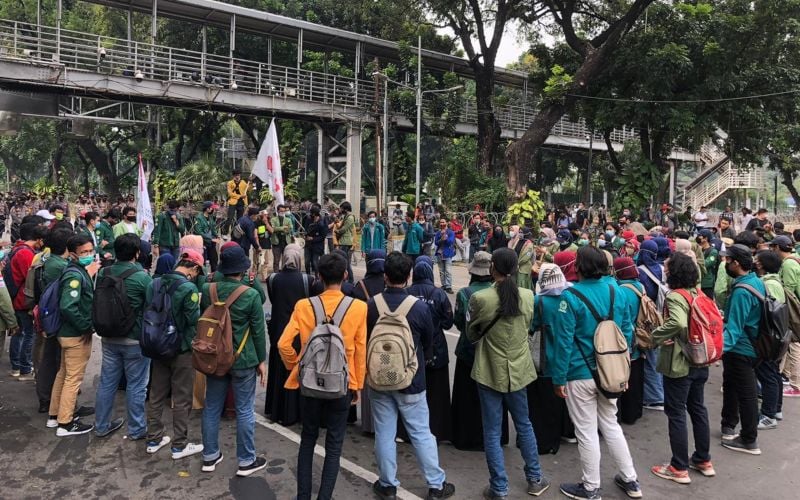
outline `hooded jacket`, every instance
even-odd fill
[[[649,298],[654,301],[658,298],[658,284],[653,282],[640,268],[645,266],[657,279],[662,279],[662,268],[657,259],[659,248],[656,239],[664,239],[662,238],[657,238],[652,240],[647,240],[643,242],[640,248],[639,259],[640,266],[639,275],[639,279],[644,287]]]
[[[433,320],[434,331],[433,338],[433,359],[430,368],[442,368],[448,365],[448,348],[444,332],[453,326],[453,311],[447,294],[442,290],[434,285],[432,262],[426,255],[417,258],[413,273],[413,283],[407,290],[409,294],[428,304]]]

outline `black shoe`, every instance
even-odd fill
[[[736,438],[731,440],[726,440],[722,441],[722,446],[732,450],[749,454],[754,455],[760,455],[761,451],[756,442],[746,443],[739,437]]]
[[[246,477],[251,475],[256,472],[265,468],[267,464],[267,460],[263,457],[256,457],[253,463],[247,466],[239,466],[236,475],[242,477]]]
[[[397,487],[391,486],[382,486],[379,480],[376,480],[373,484],[373,492],[382,500],[396,500]]]
[[[63,437],[84,434],[88,433],[94,429],[93,425],[84,424],[78,421],[73,421],[72,423],[67,425],[59,424],[56,433],[57,437]]]
[[[95,411],[94,407],[90,406],[79,406],[74,412],[74,416],[78,418],[94,415]]]
[[[223,461],[223,455],[224,454],[220,453],[219,458],[212,460],[204,460],[201,468],[202,472],[214,472],[216,467],[219,463]]]
[[[110,435],[121,428],[125,421],[123,418],[119,418],[110,422],[108,428],[105,432],[101,433],[96,431],[96,436],[101,438],[106,437]]]
[[[48,413],[49,411],[50,402],[48,401],[46,402],[40,402],[39,405],[38,409],[38,413],[42,414],[44,413]]]
[[[444,482],[441,489],[429,488],[426,500],[444,499],[453,496],[455,492],[455,488],[454,484],[450,483]]]

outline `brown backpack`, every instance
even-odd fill
[[[663,324],[663,318],[656,305],[647,295],[642,293],[632,284],[626,284],[620,285],[631,290],[640,298],[640,304],[636,321],[634,326],[635,332],[635,341],[639,348],[643,350],[650,350],[655,349],[656,345],[652,335],[652,331]]]
[[[234,353],[230,308],[235,301],[250,288],[242,284],[233,291],[225,301],[220,302],[217,291],[217,283],[212,283],[209,288],[211,304],[199,319],[196,336],[192,343],[192,364],[195,369],[207,375],[222,376],[227,374],[244,348],[249,335],[249,328],[245,333],[238,349]]]

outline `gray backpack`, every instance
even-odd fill
[[[331,318],[326,315],[322,301],[319,297],[313,297],[309,299],[314,311],[316,326],[312,332],[301,354],[299,362],[299,377],[300,391],[303,396],[321,399],[335,399],[343,397],[347,394],[349,378],[346,351],[342,332],[339,327],[354,299],[346,296],[340,301]]]

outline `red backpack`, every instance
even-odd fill
[[[698,289],[696,297],[692,297],[690,293],[682,288],[674,291],[684,298],[690,306],[689,317],[688,340],[686,344],[679,342],[682,348],[682,352],[692,367],[705,367],[719,360],[723,353],[723,320],[716,303]]]

